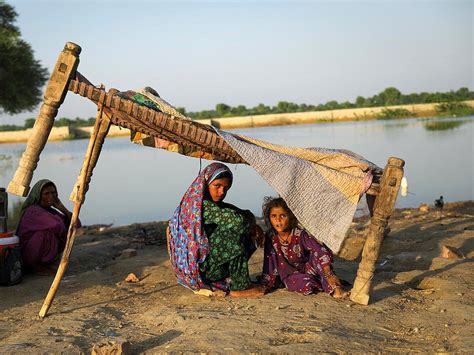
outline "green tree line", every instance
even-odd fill
[[[455,115],[460,116],[474,114],[474,110],[459,102],[469,100],[474,100],[474,93],[467,88],[461,88],[456,91],[429,93],[417,93],[404,95],[397,89],[393,87],[389,87],[380,93],[371,97],[365,98],[360,96],[352,103],[347,101],[340,103],[334,100],[318,105],[298,104],[282,101],[275,106],[269,106],[260,104],[252,108],[247,108],[242,105],[232,107],[223,103],[216,104],[216,110],[207,110],[196,112],[188,112],[183,108],[178,108],[178,111],[191,118],[196,120],[203,119],[238,116],[317,111],[352,108],[375,107],[398,105],[403,105],[425,103],[439,103],[437,110],[440,115],[450,116]],[[64,117],[55,120],[54,126],[58,127],[67,126],[75,127],[90,126],[94,124],[95,118],[82,119],[78,117],[75,120]],[[379,118],[385,119],[392,118],[411,117],[412,113],[408,110],[400,109],[392,110],[386,109]],[[0,125],[0,131],[10,131],[27,129],[32,127],[36,119],[30,118],[25,121],[24,126],[8,125]]]
[[[95,117],[91,117],[87,119],[82,119],[78,117],[74,119],[70,119],[65,117],[61,117],[63,118],[56,119],[54,123],[54,127],[62,127],[66,126],[71,127],[82,127],[93,126],[95,122]],[[34,118],[27,118],[23,126],[13,125],[0,125],[0,131],[15,131],[28,129],[33,127],[35,120]]]
[[[323,104],[316,105],[306,104],[299,104],[283,101],[278,102],[276,106],[269,106],[260,104],[252,108],[248,108],[242,104],[235,107],[230,106],[224,103],[217,104],[214,110],[205,110],[197,112],[187,112],[185,108],[179,107],[178,111],[193,119],[204,119],[226,117],[256,115],[286,113],[317,111],[354,108],[376,107],[398,105],[404,105],[426,103],[457,102],[474,99],[474,92],[464,87],[456,91],[428,93],[427,92],[407,94],[402,94],[396,87],[388,87],[380,93],[370,97],[366,97],[358,96],[354,102],[338,102],[334,99]]]

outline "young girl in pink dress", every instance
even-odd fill
[[[262,279],[268,290],[275,288],[280,280],[288,290],[306,295],[323,291],[337,298],[345,298],[350,293],[343,291],[341,283],[332,268],[333,256],[330,249],[319,243],[304,230],[298,227],[298,223],[296,218],[282,198],[273,198],[265,202],[263,210],[266,224],[270,228],[266,234],[264,252],[264,262]]]

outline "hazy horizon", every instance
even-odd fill
[[[398,88],[402,93],[448,91],[466,87],[473,91],[473,1],[368,1],[364,2],[342,1],[215,2],[89,1],[18,1],[5,1],[14,7],[18,14],[17,24],[24,40],[31,44],[36,58],[51,72],[59,53],[68,40],[82,46],[81,61],[78,70],[94,83],[123,90],[151,86],[173,105],[192,111],[212,109],[219,103],[252,107],[262,103],[271,107],[282,101],[317,105],[331,100],[354,102],[357,96],[372,96],[391,86]],[[69,94],[57,117],[87,118],[95,115],[95,106],[88,100]],[[0,124],[22,124],[25,118],[36,117],[37,110],[17,115],[0,114]]]

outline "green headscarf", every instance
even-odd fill
[[[26,209],[32,205],[39,205],[41,198],[41,192],[45,185],[50,184],[51,184],[57,189],[54,183],[51,181],[47,179],[42,179],[37,182],[30,191],[27,197],[22,206],[20,220],[21,220]]]

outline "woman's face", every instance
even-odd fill
[[[41,194],[40,202],[40,206],[45,207],[50,207],[56,203],[58,195],[55,186],[51,185],[48,185],[42,189]]]
[[[213,202],[221,202],[226,196],[228,189],[231,187],[232,181],[231,179],[226,177],[226,178],[215,179],[215,180],[211,182],[208,186],[209,194]]]
[[[269,219],[273,228],[279,233],[284,232],[288,232],[291,230],[290,223],[290,218],[287,212],[283,207],[278,206],[270,209],[269,215]]]

